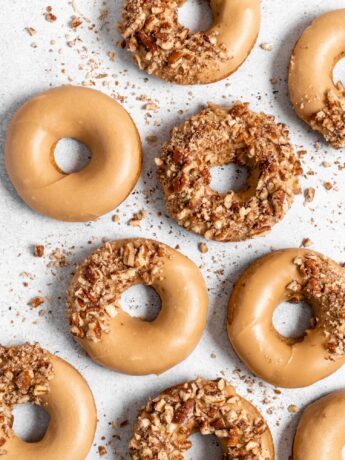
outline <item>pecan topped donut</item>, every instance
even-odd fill
[[[187,439],[190,435],[199,430],[203,435],[216,435],[223,449],[225,459],[240,460],[274,460],[274,449],[270,431],[264,419],[255,407],[237,394],[232,386],[223,379],[212,381],[199,378],[195,380],[181,384],[166,390],[149,402],[140,412],[130,444],[130,454],[133,460],[183,460],[186,452],[193,444]]]
[[[178,9],[186,0],[126,0],[120,25],[120,31],[124,39],[123,46],[133,53],[134,59],[140,68],[163,79],[176,83],[183,84],[210,83],[225,78],[236,70],[248,56],[255,43],[260,28],[260,0],[213,0],[209,1],[213,16],[213,25],[208,31],[193,33],[187,28],[178,22]]]
[[[108,242],[98,249],[79,266],[72,280],[68,294],[68,310],[72,333],[95,361],[112,369],[134,375],[157,374],[163,372],[187,358],[200,340],[207,318],[208,296],[204,280],[197,266],[189,259],[179,252],[160,242],[141,238],[135,238]],[[149,285],[157,292],[161,301],[161,309],[157,317],[152,321],[146,321],[139,317],[132,316],[121,308],[121,296],[125,290],[137,284]]]
[[[0,455],[9,460],[23,459],[28,460],[85,460],[93,441],[97,420],[96,408],[92,394],[87,384],[80,374],[70,365],[65,361],[51,354],[36,344],[27,344],[9,347],[0,346]],[[47,430],[42,439],[36,442],[25,442],[17,436],[13,429],[14,418],[13,410],[17,404],[29,403],[41,406],[50,414],[50,420]]]
[[[300,164],[289,141],[288,132],[283,124],[275,122],[273,117],[262,113],[255,113],[250,111],[247,104],[237,102],[230,109],[212,105],[172,130],[171,138],[162,148],[160,158],[156,159],[159,179],[165,194],[167,210],[179,223],[187,229],[203,235],[207,238],[220,241],[239,241],[265,234],[284,216],[292,203],[294,194],[299,192],[298,176],[301,172]],[[231,191],[225,194],[212,190],[210,186],[211,179],[210,168],[214,166],[220,166],[227,163],[234,163],[239,166],[246,166],[249,171],[249,175],[246,187],[238,192]]]
[[[291,388],[302,387],[312,384],[330,375],[345,363],[345,269],[326,256],[313,251],[302,249],[286,249],[273,252],[259,259],[244,272],[236,284],[229,301],[228,312],[228,335],[235,350],[252,372],[274,385]],[[281,336],[273,326],[272,316],[275,309],[282,301],[299,302],[305,301],[311,307],[314,317],[310,326],[301,337],[294,338]]]

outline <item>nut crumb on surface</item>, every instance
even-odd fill
[[[297,413],[299,410],[298,406],[294,405],[296,404],[292,404],[288,406],[288,412],[293,413]]]
[[[207,253],[208,251],[208,246],[204,243],[199,243],[198,246],[200,252],[203,253]]]
[[[262,43],[260,46],[263,50],[268,51],[272,51],[273,49],[273,44],[271,43]]]
[[[35,245],[34,248],[34,256],[37,257],[43,257],[45,252],[45,249],[44,245]]]
[[[33,308],[37,308],[38,307],[44,303],[45,303],[45,299],[43,297],[39,296],[35,297],[30,301],[30,303]]]
[[[305,198],[305,202],[308,203],[312,202],[314,200],[315,194],[315,188],[311,187],[310,187],[306,189],[304,193]]]

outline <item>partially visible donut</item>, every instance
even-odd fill
[[[160,242],[141,238],[108,242],[97,250],[81,264],[73,278],[68,293],[68,311],[72,333],[93,359],[103,365],[115,370],[130,374],[141,375],[153,373],[158,374],[174,366],[186,358],[193,351],[200,339],[207,321],[208,294],[202,275],[194,263],[179,252]],[[125,290],[137,284],[148,285],[155,289],[161,300],[161,311],[153,321],[145,321],[140,318],[131,316],[121,308],[121,296]]]
[[[345,419],[345,390],[339,390],[322,397],[311,404],[305,409],[299,422],[294,440],[293,455],[293,460],[343,460],[342,450],[345,444],[345,435],[344,431]]]
[[[224,451],[224,459],[263,460],[274,460],[274,447],[270,431],[265,421],[257,409],[246,400],[238,395],[233,387],[223,379],[213,380],[198,379],[167,389],[146,404],[140,411],[129,448],[132,460],[147,460],[151,459],[168,460],[183,460],[186,452],[193,445],[187,438],[198,430],[204,435],[214,434],[218,439]]]
[[[180,224],[188,230],[198,233],[209,239],[221,241],[237,241],[244,240],[268,233],[277,222],[282,219],[292,203],[294,194],[299,192],[298,177],[301,173],[301,166],[290,143],[287,129],[283,124],[275,122],[274,117],[264,114],[250,111],[247,104],[237,102],[230,109],[211,105],[173,130],[169,141],[162,148],[160,158],[156,159],[158,177],[164,191],[167,210]],[[228,163],[247,167],[249,175],[245,188],[237,192],[231,191],[225,194],[212,190],[210,186],[211,180],[210,167],[221,166]]]
[[[345,57],[345,9],[339,9],[328,12],[320,16],[303,32],[294,49],[291,58],[289,72],[289,90],[292,103],[298,115],[314,129],[322,134],[326,140],[335,148],[341,148],[345,146],[345,90],[341,82],[335,83],[333,79],[333,70],[338,61]]]
[[[230,298],[228,308],[228,336],[235,350],[251,371],[271,384],[284,387],[303,387],[314,383],[333,373],[345,363],[345,270],[333,260],[319,253],[304,249],[286,249],[273,252],[259,259],[247,268],[236,284]],[[275,309],[282,301],[307,302],[313,310],[314,320],[303,336],[298,338],[286,338],[279,334],[273,326],[272,317]]]
[[[8,460],[84,460],[91,448],[95,432],[97,420],[96,408],[92,394],[86,382],[76,370],[64,360],[52,355],[38,345],[24,344],[25,345],[8,347],[0,346],[0,454]],[[50,415],[50,421],[44,437],[38,442],[25,442],[16,436],[13,430],[13,416],[12,412],[15,406],[24,403],[30,403],[44,407]]]
[[[120,27],[120,31],[124,39],[123,46],[128,48],[140,68],[165,80],[181,84],[211,83],[225,78],[234,72],[244,61],[250,53],[258,36],[260,25],[260,0],[213,0],[209,1],[213,16],[213,25],[208,31],[193,33],[178,22],[178,9],[186,0],[154,0],[150,1],[142,0],[126,0]]]

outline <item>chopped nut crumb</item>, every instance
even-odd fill
[[[310,247],[313,243],[311,239],[309,238],[304,238],[302,242],[302,246],[306,247]]]
[[[262,43],[260,46],[263,50],[268,51],[272,51],[273,49],[273,44],[271,43]]]
[[[33,308],[36,308],[43,304],[45,301],[46,300],[42,297],[38,296],[32,299],[30,303]]]
[[[333,186],[330,182],[326,182],[325,181],[324,186],[326,190],[330,190],[334,187]]]
[[[203,253],[207,253],[208,251],[208,246],[204,243],[199,243],[198,247],[200,252]]]
[[[296,413],[300,410],[299,409],[296,405],[292,404],[288,406],[288,411],[291,413]]]
[[[37,257],[43,257],[44,255],[45,249],[44,245],[35,245],[34,250],[34,256]]]
[[[120,218],[118,214],[114,214],[112,217],[112,221],[118,223],[120,223]]]
[[[107,450],[105,446],[101,445],[99,446],[98,447],[98,452],[100,456],[108,455],[107,454]]]
[[[305,202],[309,203],[313,201],[315,196],[315,188],[311,187],[310,187],[306,189],[304,194],[305,196]]]
[[[30,36],[32,36],[36,34],[38,32],[32,27],[27,27],[26,30]]]

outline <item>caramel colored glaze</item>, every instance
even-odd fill
[[[345,444],[345,434],[344,430],[345,418],[345,390],[340,390],[329,394],[310,404],[304,411],[297,427],[294,443],[293,454],[293,460],[342,460],[342,449]]]
[[[140,139],[134,123],[123,107],[108,96],[98,91],[81,87],[63,86],[48,91],[30,100],[16,113],[9,126],[5,150],[5,160],[8,173],[18,193],[31,208],[47,216],[64,221],[86,221],[93,220],[113,209],[126,198],[136,183],[140,174],[142,157]],[[73,138],[85,144],[93,154],[88,165],[78,173],[64,174],[57,166],[54,160],[54,150],[57,143],[61,138]]]
[[[343,96],[333,81],[333,69],[336,64],[345,54],[345,9],[339,9],[322,15],[315,20],[303,33],[296,45],[291,57],[289,72],[289,90],[292,103],[298,115],[303,119],[308,122],[313,115],[322,110],[326,103],[326,95],[331,89],[336,95]]]
[[[133,375],[159,374],[178,364],[189,356],[199,341],[206,324],[208,305],[208,295],[204,280],[199,270],[192,261],[180,253],[166,245],[166,254],[162,271],[162,279],[154,281],[151,287],[155,289],[161,300],[161,310],[158,316],[154,321],[150,322],[131,316],[120,308],[116,317],[110,319],[111,333],[103,335],[100,342],[93,342],[87,338],[77,339],[80,344],[95,361],[102,365],[117,371]],[[120,240],[117,244],[122,245],[125,240]],[[78,270],[75,276],[78,277]]]
[[[256,42],[259,33],[261,20],[260,4],[260,0],[211,0],[210,4],[213,16],[213,26],[207,33],[212,33],[216,31],[218,35],[218,43],[224,46],[229,59],[222,63],[217,64],[216,68],[205,69],[200,79],[204,84],[216,82],[225,78],[232,74],[239,68],[249,55]]]
[[[287,339],[280,335],[275,329],[272,323],[272,316],[275,309],[279,304],[288,299],[286,287],[291,281],[302,279],[293,261],[295,258],[312,251],[301,249],[287,249],[274,252],[258,260],[247,269],[237,283],[230,298],[228,308],[228,334],[235,351],[252,372],[273,385],[290,388],[307,386],[329,375],[334,372],[345,363],[345,358],[338,358],[330,360],[324,347],[325,337],[322,330],[317,327],[313,329],[307,330],[303,339]],[[334,265],[339,266],[331,261]]]
[[[64,360],[51,355],[55,376],[50,382],[50,391],[43,399],[43,406],[51,416],[47,431],[41,441],[33,443],[25,442],[15,436],[6,442],[6,449],[8,453],[3,457],[7,460],[84,460],[92,445],[96,428],[97,418],[95,403],[91,392],[86,382],[78,372]]]

